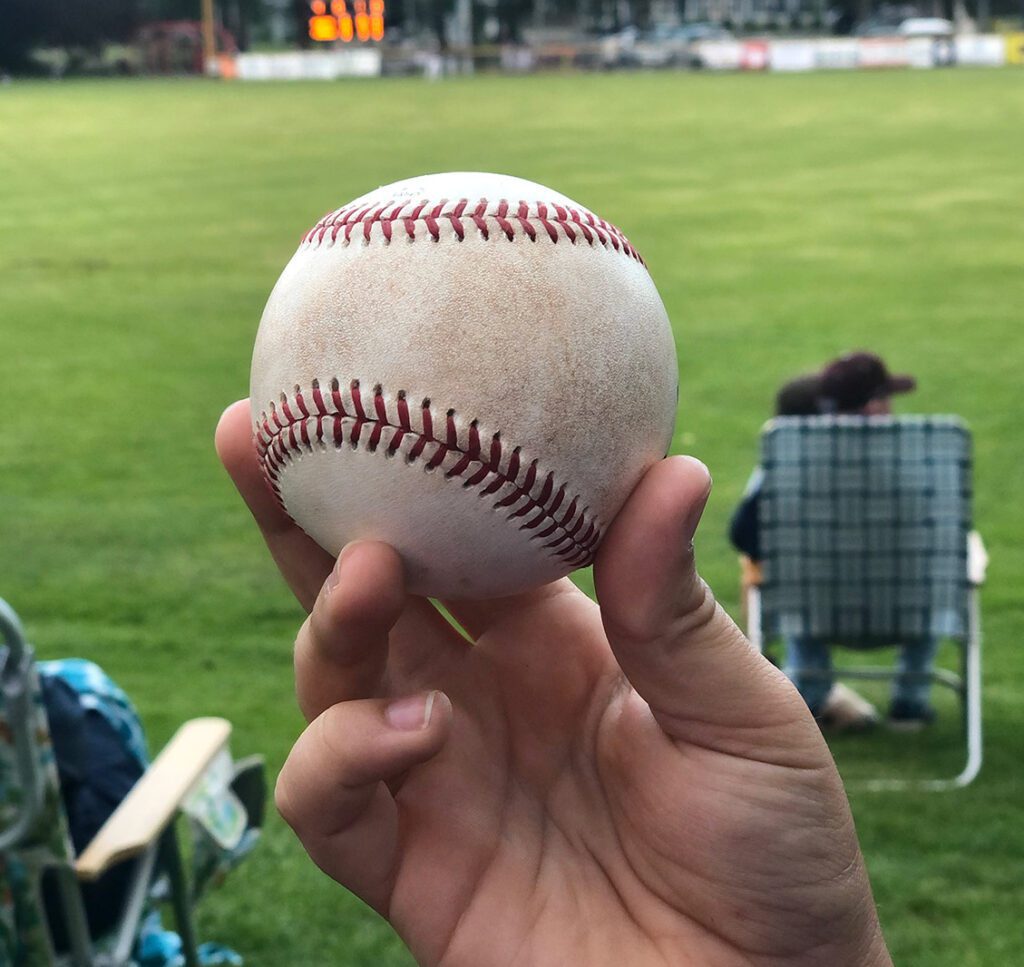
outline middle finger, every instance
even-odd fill
[[[400,690],[427,684],[443,687],[444,673],[470,646],[427,601],[407,594],[402,565],[396,551],[384,544],[360,540],[344,548],[299,633],[295,647],[296,689],[300,707],[309,721],[337,702],[376,696],[383,691],[384,671],[388,669],[389,686]]]

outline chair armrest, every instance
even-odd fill
[[[81,879],[94,880],[103,874],[111,865],[139,854],[160,836],[174,817],[184,799],[230,736],[231,724],[223,718],[196,718],[183,724],[77,859],[74,868]]]
[[[980,535],[977,531],[971,530],[967,538],[967,570],[969,583],[975,586],[980,586],[985,580],[989,557]]]
[[[743,587],[760,586],[763,582],[763,573],[761,564],[744,555],[739,558],[741,571],[741,579]]]

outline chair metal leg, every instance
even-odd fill
[[[979,774],[982,763],[981,684],[981,641],[980,614],[977,599],[977,592],[974,588],[969,599],[970,623],[967,640],[962,649],[962,677],[958,679],[940,669],[932,673],[937,683],[952,687],[959,693],[962,704],[967,757],[964,769],[955,777],[948,779],[923,780],[879,779],[857,785],[872,792],[913,790],[920,791],[947,791],[968,786]]]
[[[71,964],[75,967],[94,967],[94,954],[88,924],[79,884],[76,876],[71,866],[59,865],[52,868],[60,895],[61,911],[67,931]]]
[[[0,599],[0,642],[6,646],[6,657],[0,664],[0,687],[6,720],[13,724],[13,739],[17,768],[16,782],[22,791],[22,798],[13,824],[0,831],[0,848],[5,850],[14,844],[21,842],[36,820],[42,808],[44,784],[40,772],[34,727],[35,713],[33,698],[28,684],[32,677],[31,672],[35,659],[34,651],[26,640],[20,621],[15,613],[6,602]]]
[[[761,598],[759,586],[754,585],[747,588],[747,613],[748,637],[754,649],[760,653],[764,651],[763,633],[762,629]]]
[[[134,951],[138,938],[138,931],[152,879],[157,856],[156,846],[151,846],[138,858],[117,934],[117,939],[112,950],[112,962],[119,967],[131,964]]]
[[[979,775],[982,762],[981,682],[981,622],[977,588],[972,588],[969,598],[969,625],[967,641],[962,645],[962,672],[959,676],[944,669],[933,669],[929,675],[930,679],[957,692],[962,703],[967,756],[964,768],[957,776],[949,779],[919,780],[897,779],[879,779],[856,783],[855,787],[873,791],[902,791],[912,789],[922,791],[941,791],[966,787]],[[752,646],[762,654],[764,647],[760,590],[756,585],[747,589],[747,634]],[[834,677],[852,679],[892,679],[896,677],[892,668],[862,667],[854,669],[836,669]]]
[[[952,781],[958,787],[964,787],[971,783],[980,771],[983,756],[982,745],[981,700],[981,631],[980,612],[977,588],[972,588],[969,599],[970,628],[964,658],[965,691],[964,695],[965,717],[968,756],[964,771]]]
[[[171,898],[177,930],[182,942],[186,967],[200,967],[197,951],[197,942],[192,915],[191,892],[184,870],[173,820],[161,837],[161,864],[171,883]]]

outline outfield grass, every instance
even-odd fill
[[[0,446],[0,594],[16,605],[44,657],[78,654],[100,661],[136,699],[156,745],[186,716],[216,712],[236,722],[235,752],[263,751],[276,771],[300,727],[291,687],[290,642],[300,618],[213,454],[210,435],[223,405],[246,393],[251,343],[265,298],[303,231],[322,213],[378,184],[427,170],[500,170],[551,184],[617,223],[645,254],[678,334],[682,390],[675,450],[696,453],[712,467],[717,484],[698,542],[702,571],[735,613],[737,576],[723,527],[755,458],[756,433],[779,382],[844,349],[867,345],[919,378],[920,390],[903,408],[960,413],[976,431],[977,519],[993,557],[984,599],[987,762],[980,780],[966,792],[940,795],[853,795],[853,806],[889,942],[900,965],[1009,965],[1024,956],[1019,884],[1024,855],[1024,657],[1024,556],[1020,508],[1024,287],[1024,70],[748,76],[646,75],[245,86],[182,81],[15,85],[0,89],[0,378],[6,400]],[[386,926],[316,871],[276,817],[255,857],[202,909],[202,934],[237,946],[254,966],[408,964],[408,956]],[[862,738],[839,751],[860,763],[887,742]]]

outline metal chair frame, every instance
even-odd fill
[[[978,538],[969,536],[965,555],[967,570],[964,582],[967,620],[965,634],[952,637],[960,647],[960,674],[943,669],[932,669],[928,677],[934,683],[952,690],[960,700],[966,747],[966,759],[962,769],[955,777],[938,779],[871,779],[859,785],[871,791],[904,790],[942,791],[968,786],[980,772],[983,759],[981,704],[981,657],[982,637],[979,590],[987,560]],[[748,574],[745,584],[745,600],[748,638],[756,649],[763,653],[766,646],[762,594],[760,574]],[[834,678],[869,680],[892,680],[898,675],[893,668],[878,666],[835,669]],[[819,422],[833,418],[781,418],[766,425],[766,433],[781,424],[797,422]],[[857,649],[885,647],[877,642],[866,642]],[[963,428],[954,418],[945,419]],[[836,647],[843,647],[845,641],[837,640]]]

